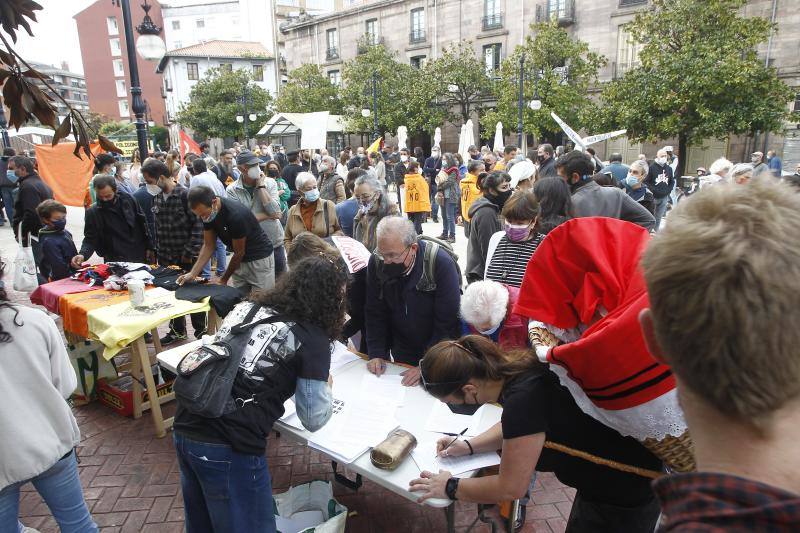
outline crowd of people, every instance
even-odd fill
[[[330,343],[351,340],[366,357],[368,370],[379,377],[391,362],[405,364],[402,385],[418,386],[448,405],[502,404],[502,421],[477,437],[440,440],[436,453],[454,456],[503,450],[499,474],[462,480],[446,472],[424,472],[408,487],[424,499],[441,498],[489,504],[528,497],[537,471],[550,471],[577,491],[566,531],[651,532],[660,523],[662,531],[755,530],[789,531],[800,522],[800,463],[794,450],[800,426],[800,370],[795,353],[793,272],[800,269],[800,242],[793,231],[800,212],[800,175],[776,178],[773,153],[765,164],[759,151],[744,165],[721,159],[697,173],[696,190],[686,191],[675,176],[678,155],[669,146],[625,165],[618,153],[601,162],[596,154],[543,144],[523,155],[512,145],[498,153],[470,146],[468,162],[456,153],[384,146],[380,152],[346,148],[337,156],[263,145],[251,150],[236,145],[212,157],[205,142],[199,154],[163,153],[122,166],[109,154],[99,154],[87,185],[84,235],[79,247],[65,227],[67,211],[36,172],[33,159],[6,152],[0,164],[17,191],[12,210],[5,206],[19,239],[33,247],[42,282],[68,278],[96,253],[101,259],[181,267],[180,286],[202,279],[239,288],[245,299],[224,318],[214,343],[242,354],[230,395],[241,402],[219,417],[209,417],[179,399],[174,428],[187,531],[275,531],[266,441],[288,398],[294,395],[298,417],[311,432],[325,425],[332,415]],[[0,345],[5,359],[0,386],[5,401],[0,406],[0,531],[16,531],[20,485],[32,480],[64,531],[97,531],[81,496],[74,448],[81,441],[76,421],[64,402],[76,384],[57,326],[40,311],[9,303],[0,279]],[[697,471],[680,473],[647,442],[603,419],[588,403],[610,401],[602,389],[574,389],[555,368],[559,349],[603,330],[617,354],[640,345],[651,367],[668,368],[657,379],[675,387],[690,434]],[[162,346],[187,339],[185,319],[173,319]],[[452,248],[459,225],[468,244],[464,273]],[[343,246],[360,246],[370,259],[355,268]],[[206,316],[191,315],[195,338],[206,333]],[[439,238],[422,234],[426,220],[443,223]],[[557,340],[543,347],[539,327],[549,325]],[[602,357],[589,361],[589,371],[602,373]],[[194,353],[197,369],[214,350]]]

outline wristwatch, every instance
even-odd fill
[[[453,501],[456,501],[457,499],[456,493],[457,491],[460,478],[456,477],[451,477],[446,483],[445,489],[445,493],[448,498]]]

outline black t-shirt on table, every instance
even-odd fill
[[[233,239],[246,238],[245,253],[242,262],[249,262],[267,257],[274,251],[271,243],[251,211],[237,201],[220,197],[221,203],[220,211],[211,223],[204,222],[204,230],[214,230],[218,236],[227,247],[231,247]]]
[[[504,406],[501,421],[504,440],[545,432],[547,440],[606,459],[655,471],[662,470],[662,462],[633,438],[623,436],[580,410],[569,391],[559,383],[557,376],[548,370],[533,370],[506,383],[499,402]],[[537,464],[537,471],[553,471],[561,482],[579,490],[583,496],[590,500],[624,506],[634,506],[648,502],[653,496],[649,478],[623,472],[544,447]]]

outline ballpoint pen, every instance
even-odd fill
[[[457,440],[467,432],[468,428],[466,428],[456,435],[454,439],[443,448],[440,453],[444,452],[446,450]],[[439,454],[436,454],[435,457],[439,457]]]

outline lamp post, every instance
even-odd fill
[[[523,142],[523,121],[524,99],[524,83],[527,78],[524,67],[525,59],[525,55],[522,54],[519,61],[518,94],[518,148],[522,150]],[[542,74],[541,70],[537,69],[534,75],[534,92],[533,99],[529,102],[528,106],[531,110],[536,111],[540,110],[542,106],[538,91],[538,80]]]
[[[372,139],[373,141],[378,138],[379,131],[378,128],[378,97],[379,95],[378,74],[376,70],[371,76],[370,83],[370,88],[364,90],[364,95],[368,97],[371,93],[372,101],[372,110],[365,106],[361,111],[362,117],[367,118],[371,115],[373,118],[373,126]]]
[[[135,46],[134,39],[130,0],[111,0],[119,4],[122,9],[128,67],[130,78],[130,91],[132,98],[132,108],[135,118],[138,148],[142,162],[148,153],[147,128],[144,117],[146,107],[143,99],[139,76],[137,59],[136,55],[137,51],[145,59],[151,60],[162,57],[166,47],[159,36],[161,29],[154,24],[148,13],[151,7],[146,0],[142,7],[145,13],[144,19],[137,29],[141,36]]]
[[[250,94],[248,85],[244,85],[243,94],[240,100],[243,108],[242,114],[236,116],[236,121],[243,124],[244,138],[244,142],[247,149],[250,150],[249,141],[249,122],[257,119],[257,113],[249,113]]]

